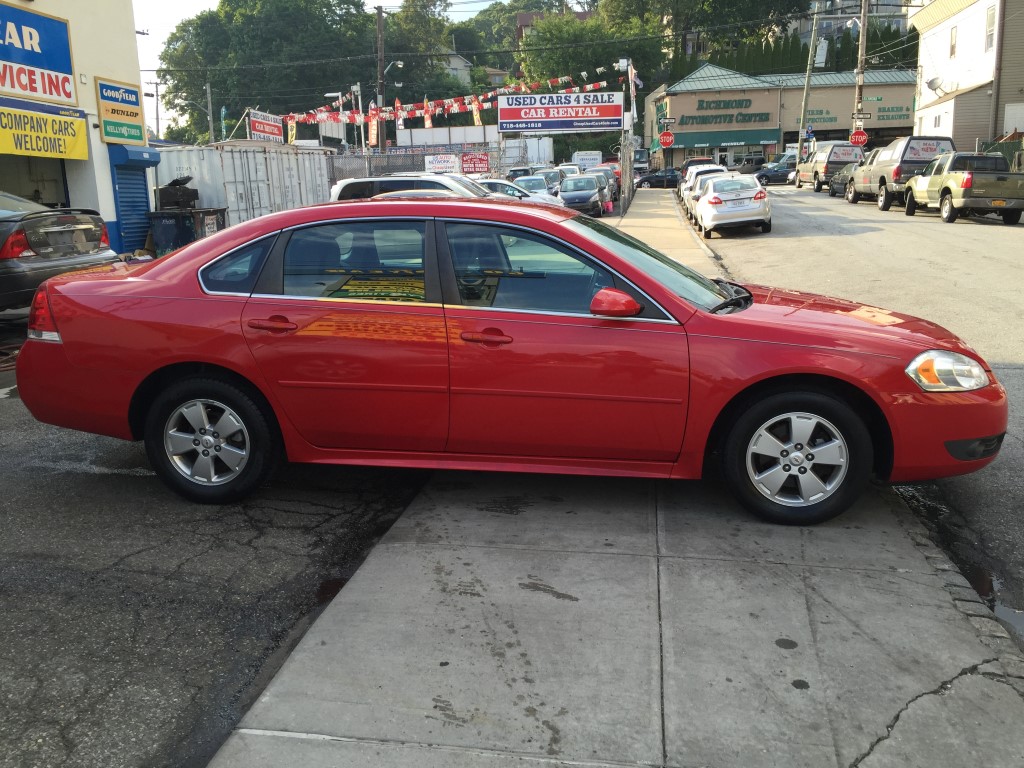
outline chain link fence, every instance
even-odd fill
[[[1018,172],[1024,171],[1024,139],[1007,141],[980,142],[980,151],[987,153],[996,152],[1003,154],[1007,159],[1013,171]]]

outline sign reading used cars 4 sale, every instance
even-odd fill
[[[68,22],[63,19],[29,11],[0,2],[0,95],[74,106],[77,101]]]
[[[250,110],[249,118],[250,137],[254,140],[268,141],[279,143],[284,143],[283,122],[280,117],[270,114]]]
[[[622,129],[624,93],[579,93],[575,94],[555,94],[503,95],[498,97],[498,132],[555,133],[580,132],[596,132]]]

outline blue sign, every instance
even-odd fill
[[[814,134],[812,125],[808,125],[806,129],[805,134],[806,138],[813,138]]]
[[[70,104],[77,104],[69,27],[66,20],[14,7],[0,1],[0,95]]]

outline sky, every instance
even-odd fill
[[[155,70],[159,65],[159,57],[168,36],[182,20],[192,17],[203,11],[216,8],[219,0],[133,0],[136,32],[148,32],[148,35],[137,34],[137,38],[143,91],[153,93],[153,86],[146,84],[155,80]],[[145,111],[147,123],[155,129],[156,119],[155,98],[145,98]],[[161,132],[165,129],[174,115],[161,106],[160,112]]]

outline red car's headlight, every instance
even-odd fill
[[[904,371],[924,390],[930,392],[952,392],[976,390],[990,384],[990,379],[980,363],[971,358],[961,354],[942,350],[929,350],[915,357]]]

